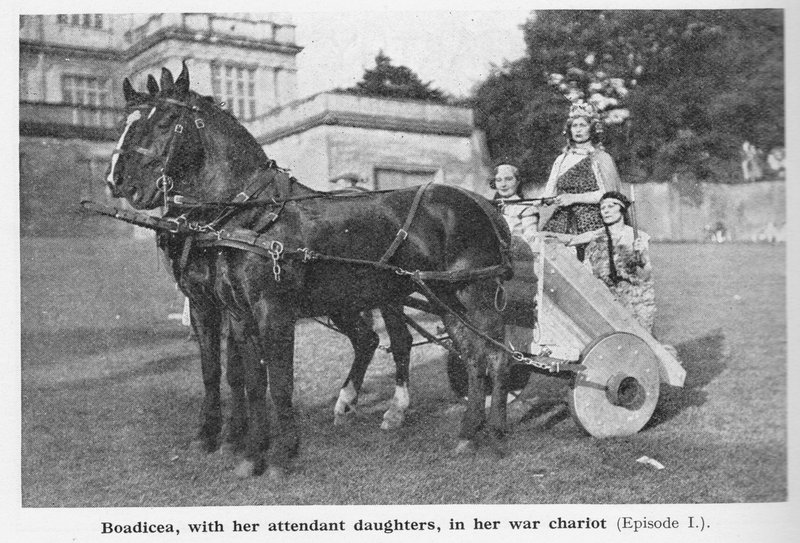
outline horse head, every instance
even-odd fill
[[[179,196],[201,201],[227,201],[239,191],[253,173],[267,162],[267,157],[257,142],[233,116],[221,109],[209,98],[190,90],[189,72],[184,62],[180,75],[175,80],[168,69],[162,68],[160,84],[150,75],[147,81],[147,93],[136,92],[127,78],[123,81],[126,116],[118,143],[111,161],[107,182],[113,196],[125,198],[137,209],[152,209]]]

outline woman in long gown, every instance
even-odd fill
[[[581,102],[571,106],[564,133],[568,138],[568,144],[554,162],[543,195],[557,207],[541,230],[574,235],[595,230],[603,226],[598,203],[602,195],[608,191],[620,191],[621,183],[614,161],[601,145],[602,124],[596,111],[591,104]],[[584,246],[576,246],[579,261],[584,259]]]

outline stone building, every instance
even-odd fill
[[[367,189],[393,189],[433,182],[447,183],[482,192],[489,190],[486,181],[491,172],[487,164],[488,150],[481,131],[475,130],[472,110],[468,108],[415,101],[392,100],[354,95],[341,92],[325,92],[281,106],[253,123],[253,131],[269,156],[291,168],[295,176],[316,189],[327,190],[326,181],[346,173],[357,175]]]
[[[122,109],[122,78],[129,77],[136,88],[143,91],[148,73],[158,77],[163,66],[177,74],[184,59],[190,69],[192,89],[225,103],[281,166],[290,167],[299,179],[314,188],[328,190],[330,178],[345,172],[357,174],[369,188],[395,188],[432,180],[486,190],[484,180],[489,174],[486,145],[474,128],[471,109],[458,107],[360,97],[333,92],[297,99],[296,58],[303,48],[295,42],[295,28],[288,15],[237,13],[175,13],[144,15],[72,14],[20,16],[19,104],[20,108],[20,183],[21,231],[22,235],[69,235],[94,234],[100,229],[129,233],[129,226],[78,212],[80,199],[107,200],[103,180],[115,142]]]
[[[103,179],[115,141],[123,103],[121,84],[124,77],[129,77],[136,87],[143,90],[147,73],[158,77],[162,66],[179,71],[182,59],[188,62],[194,90],[223,100],[244,123],[296,98],[296,55],[303,49],[295,43],[294,27],[288,19],[275,14],[199,14],[110,15],[101,14],[24,15],[20,17],[20,185],[21,229],[22,234],[63,235],[94,232],[99,227],[127,231],[127,227],[78,213],[78,203],[82,198],[105,199]]]

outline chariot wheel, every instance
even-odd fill
[[[658,359],[646,342],[638,336],[624,332],[615,332],[598,338],[585,348],[581,356],[581,364],[586,368],[574,376],[568,402],[573,419],[586,432],[596,438],[621,437],[636,434],[650,419],[658,402],[660,384]]]

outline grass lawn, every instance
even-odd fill
[[[785,245],[657,244],[652,248],[658,295],[657,336],[676,347],[688,373],[684,389],[662,388],[662,398],[651,422],[640,434],[624,439],[597,440],[583,434],[563,410],[550,410],[563,398],[566,382],[537,375],[527,392],[540,407],[515,425],[509,439],[510,454],[500,460],[483,451],[471,458],[451,458],[459,420],[445,374],[443,350],[433,346],[417,347],[412,356],[412,411],[403,429],[388,434],[378,428],[393,386],[391,356],[379,351],[368,373],[358,415],[348,427],[332,426],[333,401],[350,365],[349,341],[316,323],[304,320],[297,328],[295,398],[302,441],[301,452],[290,483],[274,487],[266,477],[236,480],[231,458],[190,452],[187,447],[196,430],[202,391],[197,345],[185,341],[186,330],[166,315],[180,311],[182,301],[150,242],[132,240],[22,239],[22,505],[46,507],[311,504],[568,503],[710,503],[783,501],[787,499]],[[635,461],[646,454],[667,467],[659,471]]]

